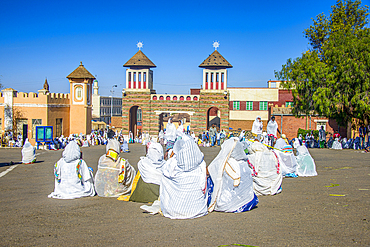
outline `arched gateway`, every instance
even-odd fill
[[[153,137],[157,136],[162,126],[164,118],[168,116],[186,114],[187,123],[190,125],[190,131],[197,135],[206,130],[208,125],[214,123],[221,129],[228,129],[229,125],[229,101],[227,87],[227,68],[233,68],[224,57],[216,50],[206,59],[203,62],[199,67],[203,68],[203,85],[201,89],[191,89],[191,94],[157,94],[153,87],[153,72],[151,68],[157,67],[140,49],[129,61],[124,64],[124,67],[129,67],[126,71],[126,87],[123,93],[122,104],[122,129],[124,135],[128,135],[130,129],[134,135],[138,133],[139,123],[137,119],[138,108],[142,110],[141,132],[147,132]]]

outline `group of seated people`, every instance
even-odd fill
[[[286,145],[279,151],[269,149],[260,142],[242,141],[238,138],[230,138],[224,142],[218,155],[207,167],[203,154],[191,136],[183,134],[176,141],[171,149],[164,154],[162,144],[154,142],[148,142],[146,156],[140,158],[137,171],[129,164],[128,160],[120,157],[121,147],[119,142],[115,138],[110,138],[106,146],[106,153],[101,156],[98,163],[98,169],[94,177],[92,171],[83,160],[79,145],[73,140],[66,146],[61,159],[54,165],[55,189],[48,197],[60,199],[70,199],[89,196],[115,197],[119,200],[146,203],[154,203],[150,206],[144,205],[140,207],[153,214],[158,213],[172,219],[184,219],[201,217],[213,211],[240,213],[253,209],[258,203],[258,195],[274,195],[282,191],[283,175],[295,173],[304,176],[312,176],[316,173],[313,160],[304,146],[297,147],[298,154],[297,159]],[[164,157],[168,157],[167,161]]]

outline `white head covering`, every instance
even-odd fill
[[[108,139],[108,142],[106,146],[106,151],[107,153],[109,149],[113,149],[115,151],[119,154],[121,150],[121,146],[118,140],[114,139]]]
[[[173,150],[176,155],[177,164],[180,169],[184,171],[190,171],[198,167],[201,163],[203,161],[204,155],[200,150],[199,148],[192,139],[185,135],[184,136],[184,137],[176,142],[174,146]]]
[[[71,141],[66,147],[62,154],[62,156],[66,163],[69,163],[78,159],[80,159],[81,155],[80,148],[76,141]]]

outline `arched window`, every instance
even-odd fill
[[[193,100],[196,101],[198,100],[197,96],[194,96]]]
[[[153,96],[153,100],[157,100],[157,96]]]
[[[171,100],[170,96],[166,96],[166,100]]]
[[[160,95],[159,100],[164,100],[164,98],[165,97],[161,96]]]
[[[185,100],[184,99],[183,95],[182,97],[181,95],[179,99],[181,100],[179,101],[181,101]]]
[[[188,95],[186,98],[187,101],[190,101],[191,99],[190,95],[189,97]]]
[[[173,100],[177,100],[177,96],[175,96],[174,95]]]

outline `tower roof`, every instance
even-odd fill
[[[204,68],[212,67],[225,68],[230,68],[234,67],[220,54],[216,49],[212,54],[199,65],[199,67]]]
[[[125,67],[156,67],[156,66],[140,49],[134,56],[123,65]]]
[[[69,79],[95,79],[95,77],[86,69],[82,63],[81,61],[79,66],[71,73],[66,77]]]

